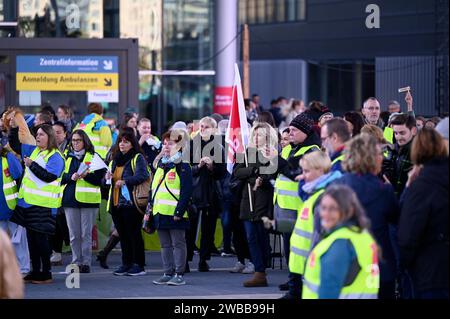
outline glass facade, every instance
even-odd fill
[[[240,24],[259,24],[282,23],[298,21],[302,21],[306,19],[306,0],[239,0],[239,20]]]
[[[18,28],[0,27],[0,37],[13,36],[29,38],[44,37],[109,38],[139,38],[139,105],[127,105],[126,107],[139,108],[139,113],[152,119],[158,131],[165,130],[159,123],[169,123],[179,120],[190,120],[201,117],[212,112],[212,94],[214,86],[214,76],[166,75],[155,74],[150,71],[177,70],[213,70],[214,27],[213,20],[214,1],[208,0],[186,1],[181,0],[0,0],[0,21],[18,21]],[[42,103],[49,102],[54,107],[61,103],[71,104],[76,109],[74,113],[82,113],[82,106],[88,103],[85,92],[41,92]],[[120,120],[117,103],[105,103],[107,114]],[[39,105],[23,107],[30,112],[39,109]],[[20,93],[16,92],[18,101]]]

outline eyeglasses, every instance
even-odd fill
[[[72,143],[79,143],[83,141],[82,139],[72,139]]]

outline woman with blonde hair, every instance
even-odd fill
[[[300,159],[300,165],[303,173],[296,178],[300,181],[299,188],[299,195],[303,202],[303,205],[299,209],[294,229],[290,238],[289,275],[289,279],[288,283],[289,291],[283,298],[288,299],[296,299],[301,297],[302,291],[302,282],[306,260],[309,252],[318,240],[320,227],[319,216],[317,209],[321,200],[322,195],[328,185],[342,176],[341,172],[337,171],[331,171],[331,160],[326,152],[318,151],[314,151],[307,154]]]
[[[269,263],[270,254],[269,247],[268,234],[264,227],[262,217],[271,217],[273,208],[273,187],[269,180],[276,178],[276,167],[278,166],[272,163],[277,159],[277,153],[278,137],[276,131],[268,123],[257,123],[251,130],[249,145],[247,152],[247,164],[243,159],[238,159],[233,171],[232,179],[240,180],[243,186],[242,189],[240,207],[240,218],[244,224],[250,252],[251,258],[255,268],[255,272],[253,278],[243,284],[246,287],[258,287],[267,286],[267,282],[265,269]]]
[[[380,282],[381,280],[379,295],[380,299],[395,299],[395,281],[397,270],[397,259],[394,253],[394,248],[396,243],[392,242],[390,234],[390,227],[397,224],[399,215],[399,205],[394,192],[392,185],[383,183],[377,176],[382,170],[383,154],[381,146],[375,137],[366,133],[361,133],[348,142],[344,151],[345,157],[343,161],[343,169],[348,172],[336,183],[346,184],[354,190],[368,217],[371,221],[373,233],[383,252],[383,260],[380,261]]]

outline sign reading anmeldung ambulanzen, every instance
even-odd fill
[[[43,56],[37,55],[29,56],[22,55],[17,57],[16,64],[16,91],[117,91],[119,78],[118,71],[118,56]]]

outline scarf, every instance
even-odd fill
[[[177,153],[170,157],[164,155],[161,159],[162,164],[166,165],[166,164],[170,163],[174,163],[178,161],[181,157],[181,152],[177,152]]]
[[[114,163],[115,161],[116,166],[123,166],[131,160],[132,160],[137,153],[134,149],[130,149],[127,153],[123,154],[122,152],[118,151],[114,158]]]
[[[85,154],[85,149],[81,149],[83,150],[77,152],[77,151],[74,150],[73,153],[76,158],[80,161],[82,160]]]

